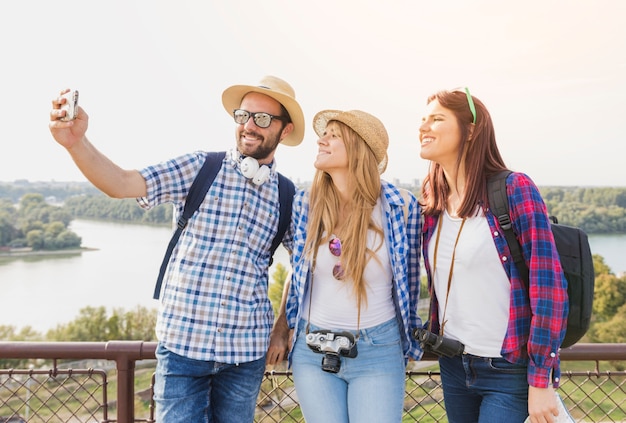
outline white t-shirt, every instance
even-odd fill
[[[481,211],[478,216],[467,218],[461,232],[456,248],[454,265],[449,293],[447,293],[451,259],[462,219],[451,217],[446,211],[441,215],[438,225],[442,224],[434,272],[434,286],[439,305],[439,320],[442,325],[445,320],[444,333],[445,337],[461,341],[465,346],[465,352],[482,357],[500,357],[509,318],[510,302],[510,282],[501,263],[485,216]],[[435,233],[429,244],[429,255],[431,266],[434,266],[437,227]]]
[[[305,293],[303,304],[303,317],[308,320],[310,307],[310,322],[322,328],[355,330],[372,327],[392,319],[395,315],[392,294],[392,273],[388,249],[380,235],[371,230],[368,233],[368,247],[376,253],[378,260],[371,258],[367,263],[363,276],[366,282],[367,304],[361,304],[360,323],[358,316],[358,310],[352,280],[338,280],[333,276],[332,269],[342,258],[334,256],[330,251],[328,243],[320,245],[317,256],[311,298],[309,291]],[[382,227],[382,208],[379,200],[373,211],[373,219],[377,226]]]

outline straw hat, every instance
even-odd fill
[[[338,121],[343,123],[360,135],[373,152],[378,164],[380,174],[386,169],[388,157],[387,150],[389,144],[389,140],[387,132],[382,122],[377,118],[372,115],[362,111],[356,110],[345,111],[331,110],[323,110],[316,114],[313,120],[313,127],[318,136],[322,137],[329,121]]]
[[[292,87],[288,83],[281,79],[273,76],[265,76],[260,81],[258,85],[235,85],[228,88],[222,93],[222,100],[224,107],[228,113],[232,115],[233,111],[240,107],[242,99],[247,93],[254,92],[260,93],[269,96],[281,103],[289,113],[294,127],[293,131],[281,141],[283,145],[296,146],[302,142],[304,135],[304,118],[302,110],[300,106],[295,99],[295,93]]]

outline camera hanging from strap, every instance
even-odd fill
[[[432,321],[431,317],[434,295],[435,275],[437,263],[437,255],[443,221],[443,217],[440,217],[436,235],[434,256],[433,261],[432,281],[429,292],[430,297],[428,329],[418,328],[414,329],[413,334],[414,338],[420,342],[420,345],[424,351],[431,352],[439,356],[444,356],[451,357],[462,354],[464,350],[464,345],[460,341],[447,338],[444,337],[445,318],[451,286],[456,250],[466,219],[467,218],[463,218],[456,237],[452,252],[450,267],[448,275],[445,304],[438,335],[432,332]]]
[[[348,331],[335,332],[330,330],[318,330],[309,332],[312,303],[312,293],[317,254],[318,245],[313,254],[312,264],[310,273],[309,294],[309,307],[306,327],[305,330],[305,339],[308,347],[313,351],[317,353],[324,354],[321,364],[322,370],[331,373],[338,373],[341,365],[341,357],[356,358],[358,354],[357,347],[357,342],[359,338],[360,308],[360,304],[358,304],[358,313],[357,332],[356,336]]]

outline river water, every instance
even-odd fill
[[[110,313],[114,307],[130,310],[139,305],[150,308],[157,307],[157,301],[152,299],[153,288],[166,247],[171,235],[170,228],[93,221],[75,220],[70,228],[81,237],[83,246],[98,249],[70,255],[0,259],[0,289],[2,300],[0,304],[0,325],[11,325],[18,329],[28,326],[43,334],[49,329],[74,320],[82,308],[105,306]],[[615,274],[626,271],[626,235],[603,236],[589,236],[592,252],[602,255]],[[288,255],[281,246],[276,253],[273,268],[279,263],[288,266]]]

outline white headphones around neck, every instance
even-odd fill
[[[260,165],[256,159],[252,157],[244,157],[240,162],[240,169],[243,176],[249,179],[251,179],[254,184],[258,186],[262,184],[268,180],[270,175],[270,170],[269,166],[265,165]]]

